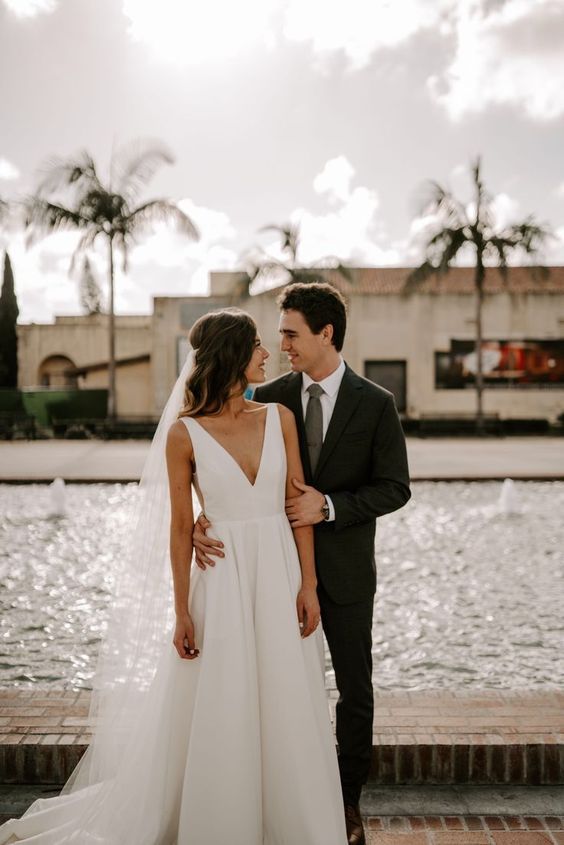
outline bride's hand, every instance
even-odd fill
[[[301,629],[301,635],[303,639],[315,631],[320,621],[320,608],[316,590],[315,588],[302,588],[298,594],[297,599],[297,611]]]
[[[195,646],[194,626],[190,615],[187,613],[176,616],[176,624],[173,643],[178,653],[181,658],[191,660],[195,658],[199,655],[199,650]]]

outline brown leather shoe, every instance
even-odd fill
[[[345,805],[345,816],[347,836],[349,845],[366,845],[366,841],[359,808],[359,805]]]

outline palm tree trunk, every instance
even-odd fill
[[[477,360],[476,375],[476,396],[477,400],[476,417],[476,429],[478,434],[484,434],[483,395],[484,386],[482,345],[483,341],[482,315],[483,307],[483,286],[485,273],[482,261],[482,256],[478,254],[475,278],[476,290],[476,356]]]
[[[108,415],[111,421],[115,422],[117,415],[116,376],[115,345],[114,293],[114,271],[113,248],[113,240],[111,236],[109,238],[109,312],[108,316],[109,338],[108,379]]]

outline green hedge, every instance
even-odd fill
[[[38,423],[44,426],[51,426],[53,418],[72,420],[95,420],[104,419],[107,415],[107,389],[24,389],[21,393],[22,402],[24,410],[36,419]]]
[[[0,413],[25,413],[22,401],[22,391],[15,389],[0,389]]]

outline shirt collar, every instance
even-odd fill
[[[337,394],[345,371],[345,363],[342,357],[340,357],[340,362],[335,371],[318,383],[325,393],[332,397]],[[307,392],[308,387],[315,382],[304,371],[302,374],[302,392]]]

